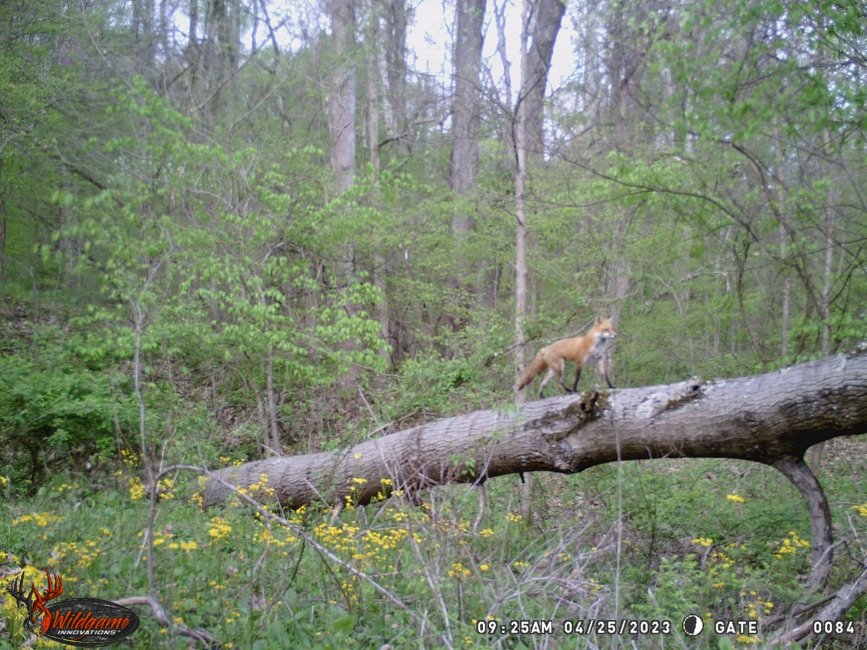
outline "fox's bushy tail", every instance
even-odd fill
[[[542,351],[540,351],[517,380],[515,384],[515,390],[520,390],[527,385],[545,369],[546,365]]]

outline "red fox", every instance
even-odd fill
[[[548,373],[542,381],[539,390],[539,397],[543,399],[543,388],[556,374],[560,384],[566,392],[576,392],[582,369],[586,363],[596,361],[598,371],[604,378],[609,388],[615,388],[608,377],[605,353],[609,341],[617,336],[610,322],[610,318],[602,319],[597,318],[593,327],[583,336],[559,340],[541,349],[516,382],[515,389],[520,391],[547,367]],[[564,382],[563,376],[566,360],[574,361],[577,365],[575,377],[571,390]]]

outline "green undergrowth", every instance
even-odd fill
[[[335,519],[329,510],[312,507],[293,512],[271,511],[289,522],[289,527],[263,517],[235,498],[223,507],[201,511],[196,476],[184,473],[161,481],[153,534],[153,588],[169,615],[172,626],[160,626],[146,609],[136,607],[143,623],[132,639],[135,647],[182,648],[189,642],[173,625],[206,630],[226,648],[418,648],[422,647],[707,648],[763,647],[764,624],[798,601],[809,564],[809,520],[797,492],[774,471],[755,464],[716,460],[680,460],[604,465],[574,476],[535,474],[535,520],[529,527],[519,514],[518,478],[505,477],[488,482],[489,506],[479,527],[472,530],[478,507],[477,491],[467,486],[448,486],[423,493],[424,503],[416,508],[400,497],[346,510]],[[148,497],[135,453],[124,452],[113,475],[97,477],[57,475],[27,498],[4,479],[0,509],[0,578],[5,584],[23,567],[27,581],[42,586],[45,568],[62,575],[65,597],[120,598],[147,593]],[[851,479],[865,471],[864,440],[842,439],[829,443],[820,476],[829,498],[840,548],[863,548],[867,537],[867,497],[863,484]],[[18,648],[29,636],[22,626],[24,611],[5,592],[0,621],[0,647]],[[590,619],[625,619],[661,622],[658,632],[563,631]],[[848,612],[861,634],[826,637],[822,647],[848,648],[864,637],[865,604],[861,603]],[[711,621],[758,620],[759,634],[714,634]],[[833,582],[841,585],[859,572],[853,555],[839,550]],[[680,628],[687,614],[700,614],[707,628],[699,638],[689,640]],[[268,496],[266,479],[250,489],[254,496]],[[522,634],[518,620],[534,623]],[[47,647],[49,643],[37,638],[32,647]]]

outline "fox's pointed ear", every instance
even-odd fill
[[[597,316],[595,318],[595,325],[598,325],[602,323],[603,321],[603,319],[601,317]]]

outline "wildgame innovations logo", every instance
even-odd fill
[[[59,575],[45,570],[47,586],[41,590],[32,582],[28,594],[24,589],[24,572],[7,586],[9,592],[27,611],[26,628],[33,631],[41,617],[38,632],[44,637],[67,645],[86,647],[101,646],[117,642],[131,635],[138,629],[140,622],[136,613],[131,609],[110,601],[94,598],[71,598],[49,603],[63,594],[63,583]]]

